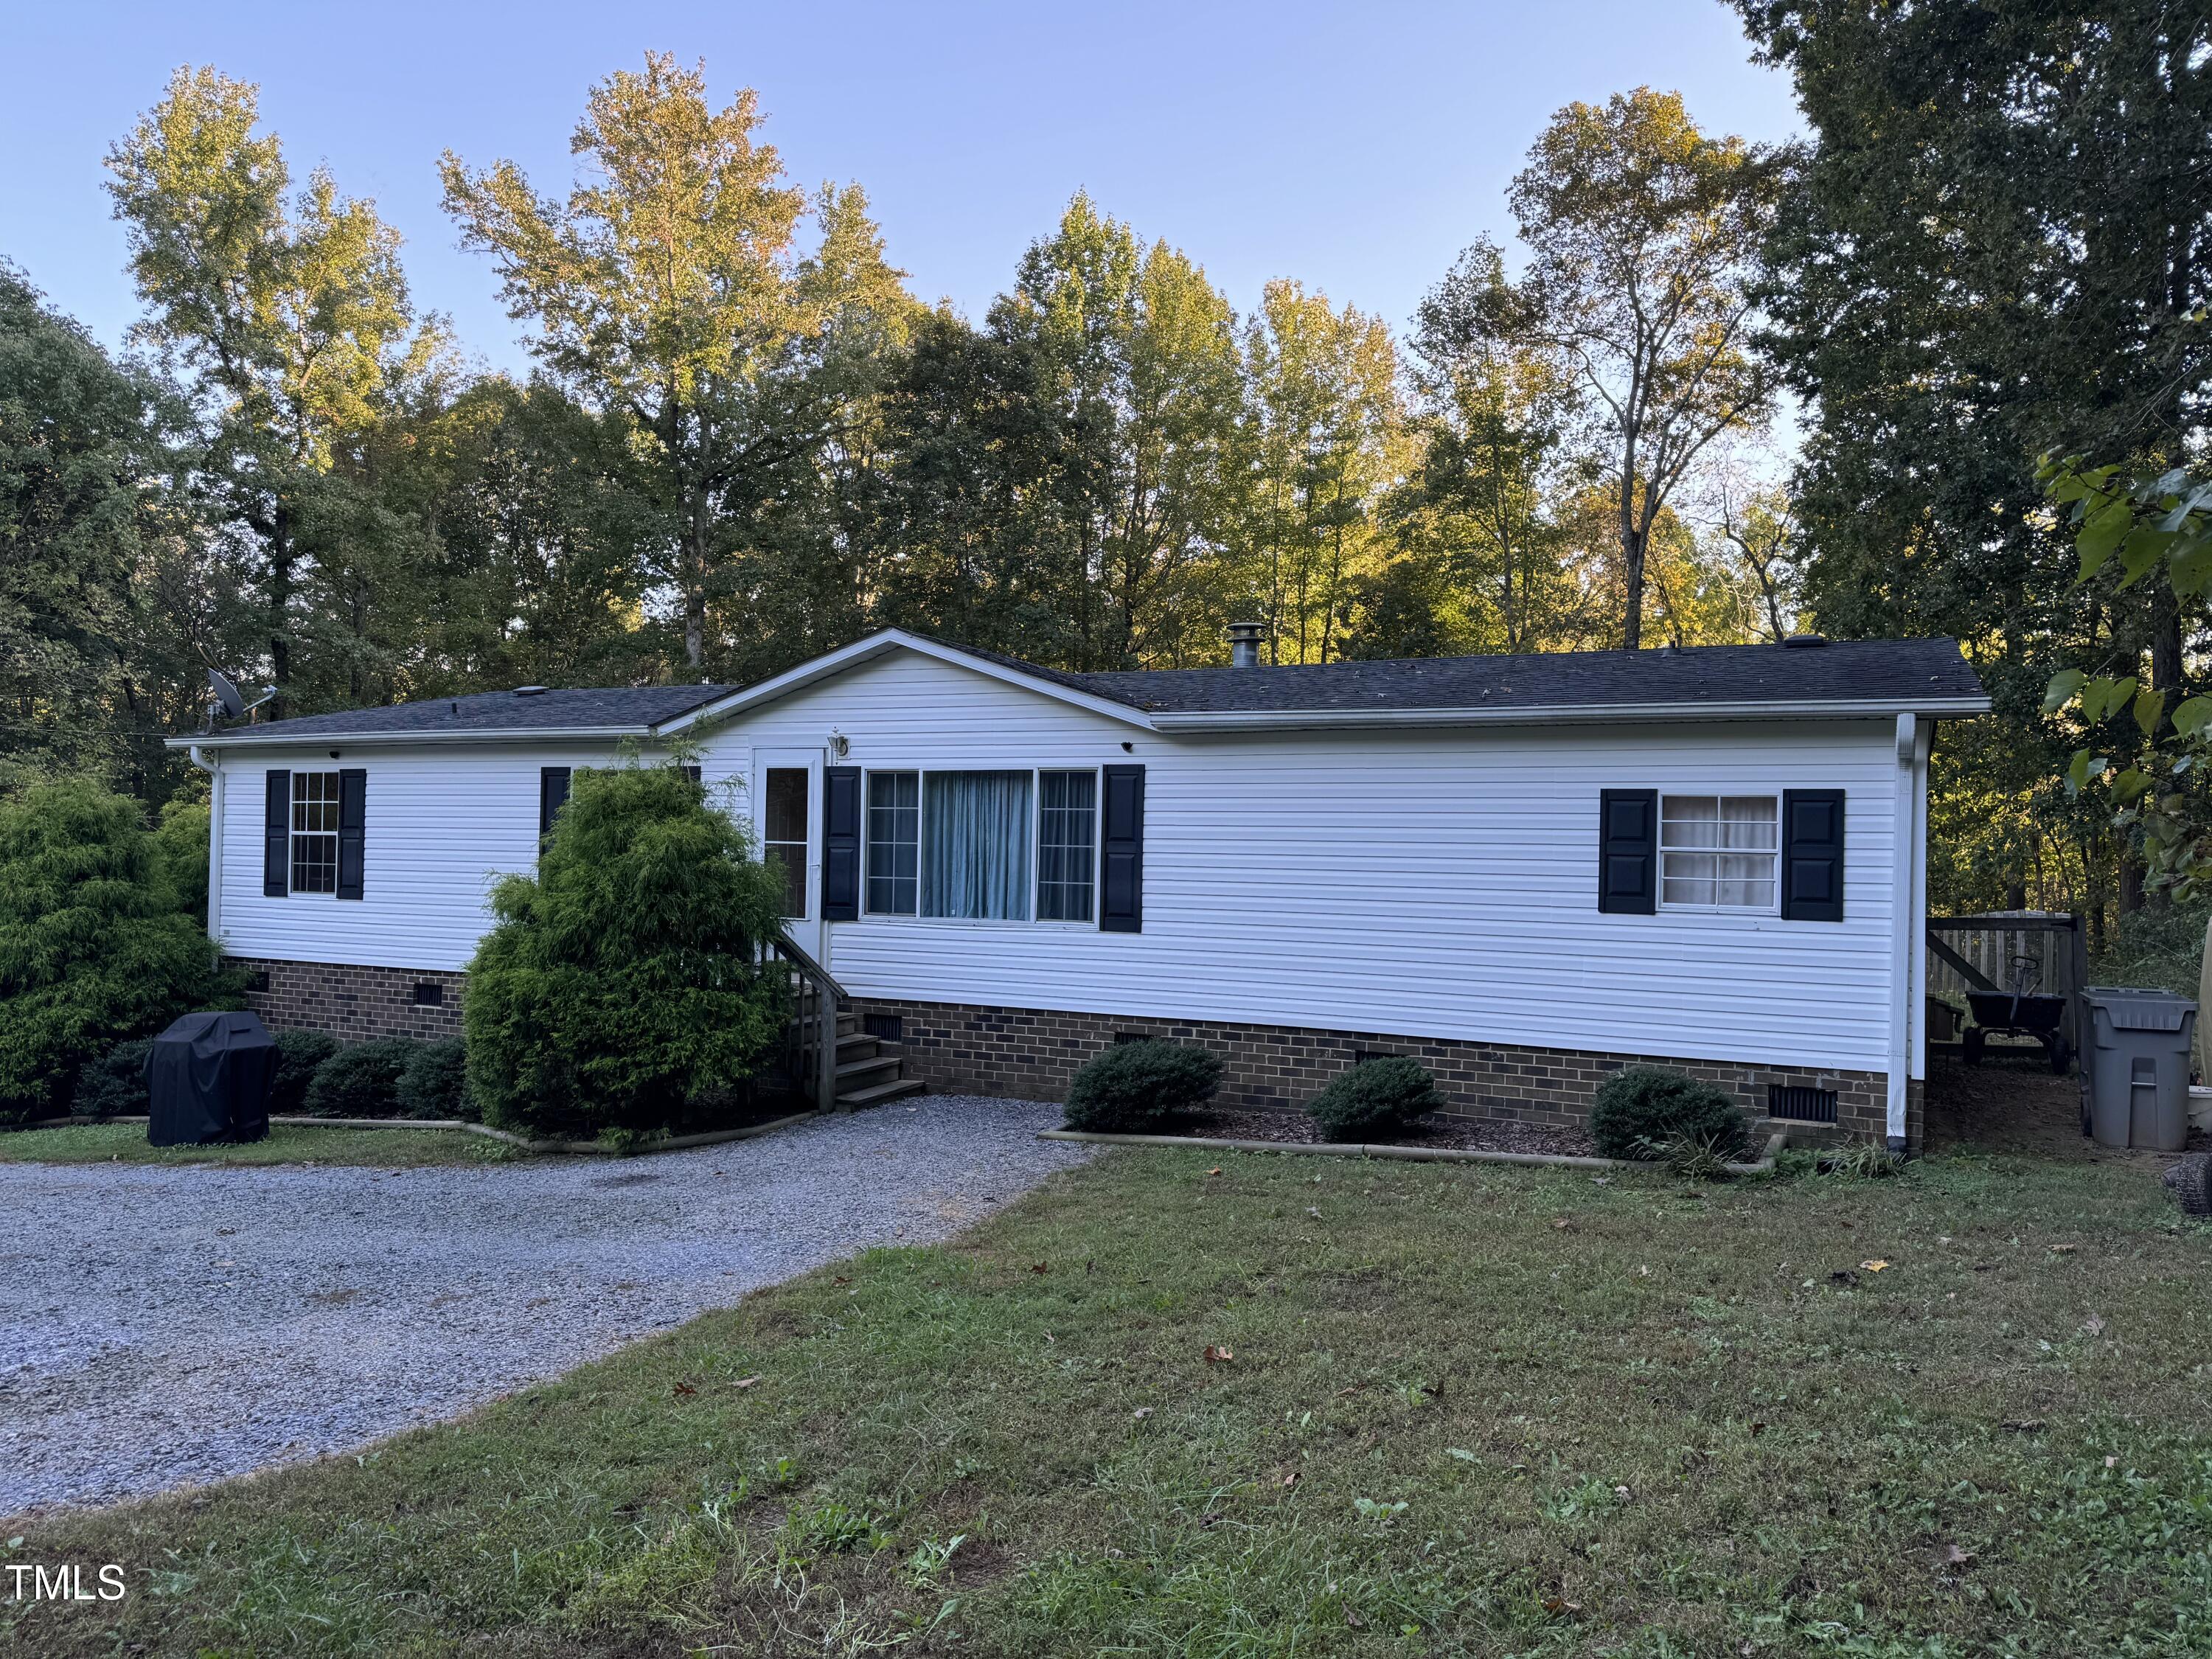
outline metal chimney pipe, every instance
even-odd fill
[[[1258,622],[1231,622],[1228,628],[1231,648],[1232,665],[1240,668],[1257,667],[1260,664],[1261,645],[1264,625]]]

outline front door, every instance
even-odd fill
[[[821,920],[821,793],[824,759],[822,750],[766,749],[756,751],[751,790],[755,826],[763,858],[779,862],[784,875],[786,927],[793,941],[820,963],[825,960],[825,946]]]

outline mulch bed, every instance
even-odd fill
[[[1496,1120],[1431,1115],[1391,1143],[1403,1146],[1544,1155],[1596,1156],[1588,1133],[1577,1129]],[[1310,1116],[1300,1110],[1217,1109],[1190,1115],[1169,1133],[1200,1138],[1270,1141],[1279,1144],[1315,1144],[1325,1140]]]

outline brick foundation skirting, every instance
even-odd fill
[[[1297,1109],[1364,1054],[1412,1054],[1434,1075],[1452,1114],[1568,1127],[1583,1123],[1597,1085],[1608,1074],[1636,1062],[1663,1066],[1711,1082],[1730,1092],[1754,1119],[1765,1120],[1770,1084],[1833,1090],[1838,1097],[1837,1131],[1851,1139],[1882,1139],[1887,1128],[1887,1075],[1859,1072],[1818,1072],[1665,1056],[1582,1052],[1408,1036],[1205,1022],[1183,1022],[998,1007],[866,1000],[855,1004],[861,1014],[898,1018],[906,1075],[925,1079],[933,1090],[1060,1101],[1078,1067],[1126,1036],[1161,1038],[1210,1048],[1225,1062],[1219,1100],[1224,1104],[1260,1109]],[[1919,1146],[1919,1085],[1913,1085],[1909,1127],[1912,1146]]]
[[[235,965],[254,976],[246,1003],[274,1030],[301,1029],[322,1030],[347,1042],[392,1036],[433,1040],[460,1035],[463,975],[459,972],[233,957]],[[417,1003],[417,986],[433,986],[442,1000],[434,1004]]]

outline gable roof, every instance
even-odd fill
[[[483,693],[294,718],[258,725],[229,727],[198,738],[172,740],[172,747],[194,742],[205,748],[230,744],[452,739],[510,741],[536,738],[649,738],[668,720],[730,692],[728,685],[706,684],[591,689],[534,689]]]
[[[897,629],[883,630],[748,686],[702,685],[489,693],[295,719],[171,741],[173,746],[379,741],[662,738],[718,723],[893,653],[910,652],[951,663],[1143,729],[1176,731],[1778,717],[1959,716],[1987,713],[1990,702],[1954,640],[1947,638],[1417,659],[1263,667],[1074,673]]]

